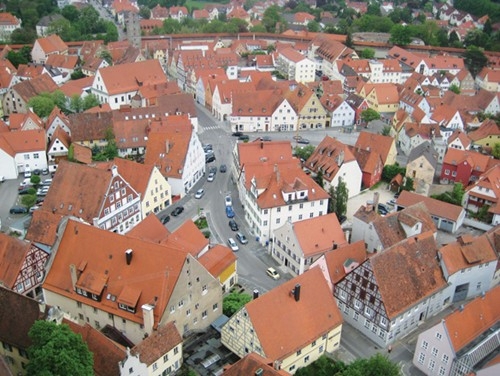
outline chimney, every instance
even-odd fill
[[[168,138],[165,142],[166,152],[167,155],[169,152],[169,141]]]
[[[293,292],[294,298],[296,302],[297,300],[297,303],[300,299],[300,292],[301,286],[300,284],[296,284],[294,289]]]
[[[379,194],[378,192],[374,192],[373,202],[374,208],[374,210],[377,210],[379,201],[380,199]]]
[[[260,148],[263,149],[264,143],[261,139]]]
[[[70,264],[69,268],[70,268],[71,281],[72,283],[73,290],[75,290],[75,287],[78,279],[77,274],[76,267],[74,264]]]
[[[133,254],[133,250],[131,249],[129,249],[125,251],[126,262],[128,266],[129,264],[130,266],[132,258]]]
[[[112,175],[113,176],[117,176],[118,174],[117,170],[117,166],[115,165],[113,165],[111,169]]]
[[[259,291],[258,289],[254,289],[253,292],[253,298],[254,300],[258,298],[259,296]]]
[[[145,332],[149,335],[152,333],[154,324],[154,308],[152,305],[148,304],[143,304],[145,305],[142,305],[143,318],[144,328]]]
[[[374,210],[374,204],[372,200],[368,200],[366,203],[366,212],[369,212]]]

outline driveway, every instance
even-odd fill
[[[373,189],[368,189],[353,197],[348,200],[346,216],[350,222],[354,215],[361,206],[366,204],[368,200],[374,201],[375,193],[378,193],[379,197],[378,202],[384,204],[389,200],[394,198],[394,193],[388,190],[388,183],[380,183],[377,188]],[[389,206],[390,210],[394,207]]]

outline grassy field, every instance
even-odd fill
[[[229,2],[229,0],[225,1],[213,2],[206,1],[192,0],[187,0],[185,4],[185,6],[189,9],[202,9],[207,5],[228,4]]]

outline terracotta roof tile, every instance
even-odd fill
[[[393,137],[361,131],[355,145],[357,147],[363,149],[377,152],[381,157],[384,164],[387,162],[387,158],[395,141]]]
[[[332,294],[319,268],[312,268],[301,275],[282,284],[265,294],[245,305],[248,314],[265,355],[272,360],[284,359],[322,335],[327,333],[342,324],[342,318]],[[296,285],[300,285],[300,298],[297,302],[291,292]]]
[[[73,142],[96,141],[103,139],[106,139],[106,133],[112,126],[112,112],[85,112],[83,113],[70,114],[68,117],[70,123],[69,127],[71,131],[71,137]]]
[[[7,235],[3,233],[0,233],[0,259],[3,260],[0,266],[0,283],[9,288],[14,289],[17,278],[23,266],[25,259],[30,248],[30,243]]]
[[[374,255],[367,261],[371,264],[374,275],[387,315],[391,320],[406,311],[411,307],[439,291],[447,286],[437,259],[438,248],[431,231],[416,237],[410,238]]]
[[[131,350],[131,355],[138,355],[141,362],[145,364],[149,367],[156,361],[163,357],[167,353],[177,346],[182,345],[182,338],[173,322],[169,322],[160,327],[149,336],[133,348]]]
[[[236,263],[237,258],[234,253],[228,247],[218,244],[209,249],[209,251],[203,254],[198,260],[216,279],[227,269],[232,265]]]
[[[325,215],[296,222],[294,222],[292,226],[300,246],[300,247],[306,258],[322,253],[331,249],[336,246],[341,247],[347,245],[347,240],[345,239],[345,235],[339,223],[335,213],[331,213]]]
[[[32,343],[30,338],[28,337],[28,333],[34,322],[45,317],[45,314],[40,312],[39,303],[35,300],[16,293],[0,285],[0,341],[11,345],[21,349],[27,350]]]
[[[43,285],[44,289],[77,301],[82,301],[86,304],[138,323],[143,323],[143,316],[140,307],[156,300],[156,306],[154,310],[154,322],[158,323],[163,315],[180,273],[186,259],[186,253],[177,251],[165,246],[104,230],[69,219],[65,228],[61,228],[61,241],[58,246],[56,255]],[[102,301],[95,301],[77,294],[73,288],[69,266],[74,265],[78,267],[77,283],[88,279],[89,275],[99,277],[104,276],[107,282],[102,291]],[[117,301],[122,293],[130,297],[125,288],[130,292],[140,292],[136,306],[136,313],[122,310],[118,306]],[[129,249],[133,251],[131,263],[127,265],[124,252]]]
[[[73,55],[65,55],[53,54],[48,56],[45,64],[49,66],[72,70],[76,68],[78,63],[78,57]]]
[[[500,128],[494,120],[488,119],[483,122],[483,124],[476,130],[471,132],[467,135],[471,140],[476,142],[484,139],[490,136],[500,136]]]
[[[151,212],[148,216],[141,221],[127,233],[128,236],[136,238],[141,240],[154,242],[159,244],[164,240],[170,235],[170,231],[163,225],[156,215]]]
[[[66,97],[70,98],[75,95],[81,96],[85,90],[91,89],[92,83],[94,78],[90,76],[91,77],[86,77],[76,80],[70,80],[60,86],[59,89],[61,91],[65,94]]]
[[[12,90],[16,91],[22,99],[27,102],[33,97],[38,95],[42,93],[51,93],[58,89],[57,85],[48,74],[45,73],[32,79],[23,81],[13,86]]]
[[[455,242],[447,244],[440,249],[439,253],[449,275],[454,274],[459,271],[477,265],[496,261],[498,258],[487,237],[485,235],[469,239],[461,237]]]
[[[46,139],[45,130],[41,129],[37,130],[28,130],[20,132],[4,132],[0,133],[0,142],[4,143],[7,147],[6,152],[12,151],[13,155],[17,153],[30,152],[41,151],[45,151],[46,147]]]
[[[478,152],[467,150],[461,150],[452,148],[448,148],[443,160],[443,164],[457,165],[465,161],[468,161],[473,169],[477,171],[484,172],[487,170],[491,157],[487,155],[482,154]]]
[[[50,247],[54,245],[57,238],[57,229],[63,216],[62,215],[54,214],[48,211],[35,210],[32,215],[32,219],[26,235],[26,239],[34,242],[39,243],[46,245]]]
[[[92,161],[92,150],[89,148],[76,143],[72,143],[71,146],[73,149],[73,157],[75,161],[80,163],[87,164],[91,163]]]
[[[126,352],[124,348],[111,340],[99,331],[93,328],[87,323],[82,326],[68,320],[63,320],[63,323],[68,325],[73,332],[80,335],[92,353],[94,362],[93,367],[95,376],[116,376],[120,375],[119,364],[126,356]]]
[[[500,304],[497,303],[500,301],[500,286],[497,286],[486,293],[484,297],[478,297],[464,306],[463,310],[457,310],[449,315],[443,320],[447,330],[449,338],[455,352],[459,351],[494,325],[500,320]]]
[[[367,258],[367,253],[365,244],[363,240],[361,240],[354,243],[347,244],[337,249],[325,253],[325,258],[331,282],[335,284],[344,278],[351,267],[350,266],[353,262],[358,265],[364,262]]]
[[[258,370],[262,370],[261,376],[285,376],[289,375],[287,371],[281,370],[276,370],[271,366],[272,362],[270,359],[266,359],[255,353],[251,353],[246,356],[235,363],[225,370],[222,375],[225,376],[255,375],[256,375]]]
[[[430,215],[442,218],[446,218],[454,221],[458,221],[464,209],[460,206],[455,205],[438,200],[425,196],[416,193],[403,190],[400,195],[396,201],[397,205],[403,207],[409,207],[416,204],[421,202],[424,203]]]
[[[36,39],[39,44],[45,53],[45,54],[54,53],[56,52],[61,54],[68,51],[68,47],[59,36],[55,34],[52,34],[48,36],[43,38]]]

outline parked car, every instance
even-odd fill
[[[236,239],[242,244],[243,244],[243,245],[248,243],[248,241],[244,234],[240,232],[239,231],[236,235]]]
[[[232,201],[231,196],[227,195],[225,198],[225,204],[226,208],[228,206],[232,206]]]
[[[213,173],[209,173],[208,178],[207,176],[207,181],[209,182],[213,182],[215,178],[215,174]]]
[[[166,215],[162,217],[161,222],[164,224],[168,223],[170,220],[170,216],[168,215]]]
[[[206,163],[210,163],[215,161],[216,159],[214,154],[213,153],[211,154],[207,154],[205,155],[205,159]]]
[[[0,183],[4,183],[5,181],[5,177],[4,176],[0,176]]]
[[[28,209],[27,207],[19,206],[14,206],[10,208],[10,214],[23,214],[28,213]]]
[[[240,135],[238,138],[238,140],[243,141],[247,141],[249,140],[249,136],[244,134]]]
[[[309,140],[305,138],[302,138],[296,141],[296,142],[300,144],[309,144],[310,142]]]
[[[183,206],[179,206],[175,208],[172,212],[172,216],[176,217],[177,216],[181,214],[184,211],[184,207]]]
[[[195,194],[195,199],[201,199],[203,196],[205,192],[204,189],[198,189]]]
[[[265,141],[268,142],[272,140],[270,136],[263,136],[259,138],[261,141]]]
[[[229,226],[232,231],[238,231],[238,229],[239,229],[237,224],[235,220],[230,220],[229,222]]]
[[[213,173],[215,175],[217,172],[217,167],[215,166],[211,166],[209,169],[209,173]]]
[[[219,167],[221,168],[219,169],[221,173],[225,173],[227,170],[227,168],[225,164],[223,164]]]
[[[228,245],[234,253],[235,252],[239,250],[239,248],[237,244],[233,238],[229,238],[228,241]]]
[[[392,200],[388,200],[386,203],[386,205],[395,206],[396,202],[396,199],[390,199]]]
[[[267,275],[274,279],[275,280],[279,279],[280,277],[279,273],[274,269],[275,268],[270,267],[266,270]]]
[[[18,191],[18,194],[21,195],[26,195],[31,193],[31,191],[32,187],[30,186],[23,188]]]
[[[42,175],[48,175],[49,171],[47,168],[43,168],[45,169],[42,169]]]
[[[30,209],[29,207],[29,213],[32,213],[41,207],[36,205],[34,207],[33,205]]]
[[[25,170],[24,173],[24,177],[26,178],[30,178],[31,176],[31,170]]]
[[[389,213],[389,209],[383,204],[379,203],[377,207],[377,210],[379,214],[383,215],[387,215]]]
[[[232,206],[226,206],[226,214],[228,218],[234,218],[235,214],[233,209]]]
[[[295,135],[294,134],[293,139],[297,141],[303,138],[299,135]]]
[[[52,183],[53,179],[45,179],[42,183],[42,185],[46,186],[50,186]]]
[[[203,148],[206,154],[207,153],[210,151],[213,151],[213,147],[212,144],[205,144],[204,143]]]
[[[41,174],[41,170],[39,169],[34,169],[33,172],[34,175],[40,175]]]
[[[238,131],[235,132],[234,133],[233,131],[232,136],[237,137],[239,137],[243,135],[243,133]]]

